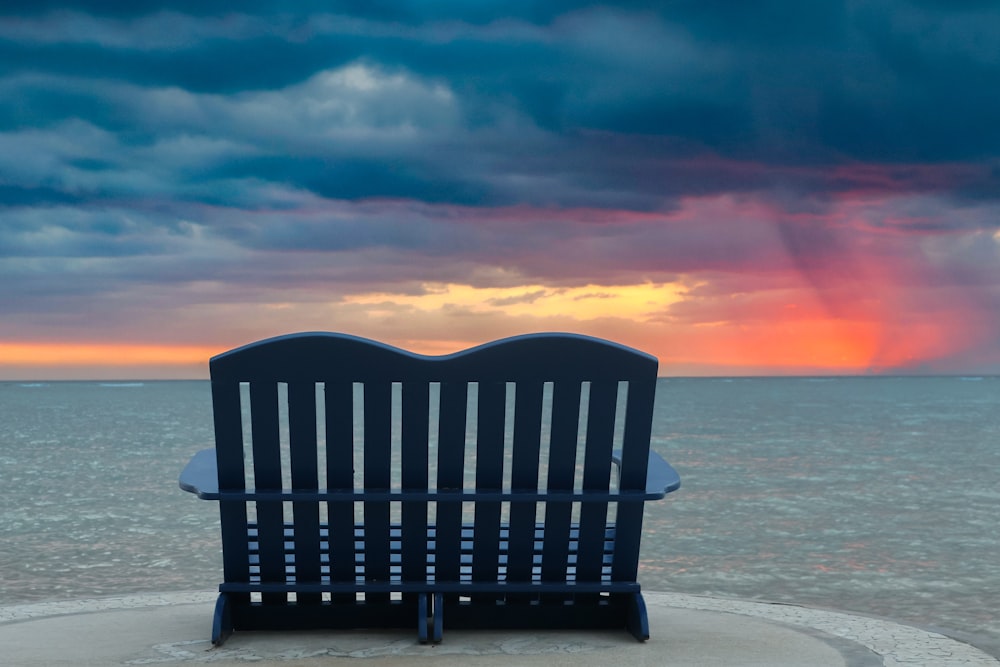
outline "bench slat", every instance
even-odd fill
[[[581,383],[573,381],[558,381],[553,384],[552,401],[551,432],[548,462],[547,490],[572,492],[574,483],[580,405]],[[542,578],[546,581],[558,581],[564,579],[567,563],[569,530],[572,514],[571,502],[553,501],[545,504],[545,528]]]
[[[288,407],[291,483],[294,489],[319,490],[317,446],[317,405],[315,384],[306,382],[295,382],[288,385]],[[296,569],[297,580],[302,583],[318,582],[320,577],[320,523],[319,506],[318,502],[298,501],[292,503],[293,520],[299,528],[294,535],[295,551],[299,556]],[[299,604],[319,603],[321,598],[313,594],[302,594],[296,599]]]
[[[525,491],[506,490],[477,492],[473,487],[463,490],[436,490],[418,491],[396,490],[367,491],[363,489],[349,490],[338,490],[322,489],[315,491],[288,489],[276,491],[213,491],[198,493],[201,498],[212,500],[262,502],[305,500],[344,503],[348,501],[395,502],[425,501],[430,502],[470,502],[480,500],[488,502],[542,502],[605,503],[612,502],[618,504],[637,503],[664,498],[665,493],[662,486],[658,490],[640,491],[591,491],[570,489],[563,491],[540,489]],[[654,452],[649,454],[665,464]],[[674,490],[677,486],[672,484],[669,490]]]
[[[281,464],[279,442],[278,398],[277,384],[268,382],[251,382],[250,386],[251,422],[254,483],[255,488],[266,490],[278,490],[282,488]],[[261,501],[256,503],[257,520],[261,531],[261,569],[268,581],[280,577],[283,571],[283,556],[281,536],[281,528],[284,522],[282,502]],[[280,594],[272,594],[264,601],[275,604],[283,602],[286,596]]]
[[[515,405],[511,481],[512,491],[535,492],[538,488],[541,429],[544,388],[542,381],[519,382],[515,387]],[[508,575],[514,580],[521,581],[530,579],[532,566],[532,545],[536,537],[536,503],[532,501],[514,501],[510,503],[510,557],[508,563]]]
[[[506,384],[497,382],[479,384],[476,444],[476,454],[475,487],[477,492],[502,489],[503,483],[504,435],[506,396]],[[475,556],[473,563],[473,580],[496,581],[499,561],[499,530],[501,519],[501,503],[496,501],[476,502],[474,530]]]
[[[214,459],[216,464],[218,484],[221,488],[230,489],[236,492],[246,489],[244,462],[240,388],[238,382],[212,382],[213,408],[215,412],[214,430],[216,447]],[[238,501],[220,501],[220,524],[223,549],[223,565],[224,579],[228,582],[247,582],[249,577],[246,531],[248,519],[246,502]],[[249,603],[249,596],[239,596],[236,603]]]
[[[364,467],[364,486],[366,490],[385,490],[391,487],[391,384],[387,382],[369,382],[363,385]],[[365,527],[365,576],[367,581],[375,582],[388,580],[389,576],[389,538],[390,506],[387,501],[364,502],[363,508]]]
[[[401,453],[402,468],[401,483],[404,491],[426,491],[428,487],[430,391],[428,383],[404,382],[401,389],[401,423],[402,441],[406,444]],[[401,509],[402,527],[400,533],[402,540],[403,578],[411,580],[425,576],[428,559],[428,508],[425,502],[404,502]]]
[[[450,492],[461,492],[463,487],[468,386],[466,382],[444,382],[440,384],[437,488],[442,500],[436,505],[437,544],[438,548],[437,569],[439,576],[445,579],[457,579],[459,570],[462,515],[461,496],[456,493],[456,501],[450,502],[444,500]]]
[[[651,431],[650,414],[655,395],[655,376],[629,380],[628,386],[619,480],[619,486],[624,492],[645,490],[649,460]],[[613,577],[619,580],[636,580],[637,575],[642,522],[643,504],[618,503],[616,518],[617,531]]]
[[[325,381],[324,388],[325,395],[327,483],[329,489],[354,492],[354,458],[353,449],[354,427],[354,404],[353,383],[348,380]],[[328,521],[333,534],[350,534],[355,523],[353,502],[327,502]],[[353,556],[349,543],[334,540],[332,548],[333,571],[332,576],[335,581],[349,581],[353,576]]]
[[[618,392],[618,382],[603,380],[591,382],[587,410],[586,442],[582,484],[584,492],[605,492],[609,490],[611,481],[611,467],[606,464],[612,455]],[[600,578],[603,554],[600,547],[606,538],[605,526],[608,519],[608,505],[604,503],[581,503],[579,535],[581,556],[577,566],[577,576],[583,580],[595,580]]]

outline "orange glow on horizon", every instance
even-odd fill
[[[695,324],[675,334],[660,355],[661,367],[677,364],[682,366],[727,369],[725,373],[741,374],[740,369],[752,369],[752,374],[809,374],[814,373],[857,374],[905,372],[947,356],[965,342],[956,330],[954,321],[927,321],[909,324],[893,320],[895,313],[885,312],[876,316],[848,318],[812,316],[765,319],[752,323],[729,322],[714,324]]]
[[[895,365],[891,360],[878,358],[880,327],[876,324],[830,320],[788,321],[772,325],[752,327],[736,324],[696,327],[680,337],[686,343],[680,347],[681,354],[667,352],[666,360],[684,364],[706,364],[737,369],[743,367],[780,369],[784,372],[797,367],[813,371],[821,369],[830,372],[858,373],[884,369]]]
[[[581,323],[578,332],[612,339],[648,352],[660,359],[661,375],[811,374],[816,373],[849,374],[903,370],[922,360],[934,357],[941,343],[940,332],[932,329],[921,332],[910,329],[892,345],[885,345],[886,333],[881,323],[830,320],[793,320],[777,323],[750,325],[731,323],[692,325],[678,329],[651,323],[636,327],[593,330]],[[0,343],[0,368],[43,369],[101,367],[119,370],[142,367],[207,369],[208,359],[240,343],[216,347],[181,345],[34,343]],[[421,354],[439,355],[452,353],[496,338],[485,331],[477,340],[417,339],[384,341]]]
[[[225,350],[215,347],[180,345],[158,345],[123,343],[10,343],[0,342],[0,366],[33,366],[37,367],[74,366],[104,366],[125,367],[143,365],[187,365],[206,364],[210,357]]]

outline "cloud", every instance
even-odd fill
[[[1000,91],[1000,54],[994,45],[1000,12],[993,3],[888,2],[884,4],[771,0],[748,7],[726,2],[305,3],[293,12],[274,2],[223,4],[144,0],[113,10],[95,2],[4,3],[0,25],[0,340],[110,339],[171,343],[236,342],[290,328],[345,328],[431,349],[537,328],[584,329],[667,351],[683,348],[685,364],[752,362],[791,367],[823,354],[853,368],[903,366],[941,369],[976,358],[995,359],[1000,260]]]
[[[544,11],[516,6],[487,6],[475,12],[443,6],[437,12],[413,6],[394,12],[363,12],[352,6],[329,14],[231,13],[220,16],[187,14],[184,7],[116,18],[63,11],[4,21],[8,62],[25,61],[28,54],[52,73],[80,76],[93,71],[135,83],[217,93],[286,88],[321,72],[361,61],[442,83],[460,97],[467,124],[490,123],[514,113],[551,132],[588,129],[679,138],[697,148],[733,158],[764,155],[766,163],[836,161],[844,156],[885,161],[989,157],[1000,139],[992,123],[1000,98],[988,84],[1000,64],[990,36],[1000,16],[994,7],[928,10],[900,2],[881,5],[771,2],[747,11],[726,2],[725,10],[710,3],[677,3],[660,11],[565,3]]]

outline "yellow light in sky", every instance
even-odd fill
[[[458,307],[471,312],[502,312],[508,315],[566,316],[581,320],[587,320],[608,317],[624,318],[634,321],[645,321],[660,312],[668,305],[682,300],[686,288],[680,284],[647,282],[635,285],[589,285],[581,287],[557,287],[541,285],[526,285],[514,287],[475,287],[468,285],[449,283],[433,283],[423,285],[424,293],[417,294],[388,293],[384,292],[350,295],[344,298],[345,303],[371,306],[388,305],[407,306],[426,312],[438,311],[448,307]]]

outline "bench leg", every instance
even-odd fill
[[[443,611],[444,603],[443,601],[444,595],[440,593],[435,593],[433,600],[433,617],[431,641],[434,643],[441,643],[443,634]]]
[[[420,593],[418,596],[418,639],[421,644],[426,644],[428,641],[428,627],[430,622],[428,606],[428,593]]]
[[[648,640],[650,635],[647,611],[644,601],[640,593],[629,594],[629,599],[627,611],[626,626],[630,633],[640,641]]]
[[[227,594],[221,593],[217,600],[215,608],[211,641],[214,646],[221,646],[232,633],[233,629],[231,603]]]

